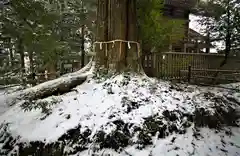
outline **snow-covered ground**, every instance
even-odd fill
[[[50,97],[42,100],[32,101],[29,103],[20,102],[13,106],[0,117],[0,124],[7,125],[7,131],[15,140],[10,144],[17,146],[21,142],[31,142],[40,141],[46,143],[53,143],[59,141],[60,138],[69,138],[67,136],[76,131],[82,134],[88,133],[84,146],[88,151],[79,151],[74,155],[90,155],[94,150],[92,147],[96,142],[99,132],[103,133],[106,139],[119,133],[125,136],[129,146],[122,145],[125,149],[118,155],[149,156],[150,151],[153,156],[164,155],[168,156],[175,155],[179,155],[183,156],[188,155],[225,155],[235,156],[239,155],[240,148],[240,133],[239,129],[231,128],[232,135],[226,135],[224,129],[217,133],[213,130],[206,128],[199,128],[199,132],[192,127],[197,125],[201,127],[214,126],[223,126],[224,122],[229,125],[233,125],[236,123],[227,121],[231,119],[220,118],[216,120],[210,116],[206,116],[205,112],[219,117],[218,114],[233,110],[239,109],[240,95],[238,92],[224,89],[171,84],[170,82],[161,81],[144,76],[128,75],[121,74],[107,79],[100,82],[92,79],[77,87],[73,91],[63,95]],[[65,151],[73,151],[76,144],[80,144],[81,138],[79,138],[77,143],[65,141]],[[141,140],[150,144],[140,150],[136,149],[141,139],[141,134],[148,138],[149,136],[151,141],[145,139]],[[196,111],[201,109],[205,110],[202,115],[204,120],[198,121]],[[115,148],[115,146],[111,144],[106,140],[103,147]],[[58,101],[50,105],[45,104],[40,107],[37,103]],[[148,117],[154,124],[150,126],[153,130],[149,130],[149,123],[146,122]],[[166,126],[163,133],[159,128]],[[34,109],[27,110],[31,105]],[[112,150],[111,155],[117,155]],[[156,122],[158,129],[154,128]],[[0,146],[4,147],[5,141]],[[193,117],[197,121],[191,121]],[[210,121],[209,126],[206,119]],[[0,134],[4,131],[2,127]],[[104,149],[105,153],[108,150]],[[155,136],[158,136],[156,140]]]
[[[139,150],[134,146],[128,147],[119,153],[115,152],[112,150],[103,150],[98,153],[100,155],[105,155],[109,154],[111,156],[169,156],[240,156],[240,129],[236,128],[233,129],[233,136],[229,136],[224,133],[217,133],[212,130],[205,128],[200,129],[198,138],[194,137],[195,132],[190,127],[186,134],[180,135],[172,135],[164,139],[156,140],[155,139],[154,144],[144,149]],[[77,154],[74,156],[89,156],[93,153],[87,150]]]
[[[187,102],[186,99],[188,98],[192,99],[195,95],[200,94],[200,90],[192,88],[193,90],[189,92],[178,92],[174,90],[170,93],[169,89],[170,85],[167,83],[157,82],[157,80],[146,78],[132,80],[131,83],[124,87],[120,87],[124,81],[124,77],[121,75],[108,81],[101,83],[91,82],[78,86],[75,91],[59,97],[53,97],[62,100],[62,102],[52,108],[52,114],[48,116],[45,120],[39,120],[46,115],[42,113],[41,109],[33,110],[29,112],[24,112],[20,106],[23,103],[19,103],[14,106],[7,112],[0,117],[0,122],[10,123],[9,131],[16,136],[21,136],[23,141],[34,141],[36,140],[50,143],[55,141],[68,130],[74,128],[80,124],[83,128],[86,127],[90,128],[94,131],[93,135],[102,128],[101,127],[106,125],[111,121],[121,118],[126,123],[130,122],[138,125],[142,123],[144,118],[157,113],[161,113],[165,110],[170,110],[180,109],[191,113],[194,111],[195,107],[191,101]],[[127,100],[133,101],[140,104],[139,108],[127,114],[127,105],[123,108],[122,99],[127,96],[126,102],[129,102]],[[108,125],[105,130],[109,132],[116,127]],[[151,94],[151,88],[157,91],[155,94]],[[109,116],[113,114],[116,115],[110,121]],[[209,104],[198,101],[200,103],[204,106]],[[66,119],[67,115],[71,115],[70,119]],[[149,85],[149,80],[153,82]]]
[[[2,115],[8,108],[8,107],[4,101],[5,101],[6,97],[5,90],[0,90],[0,115]]]

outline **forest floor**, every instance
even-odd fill
[[[5,113],[0,116],[0,155],[20,154],[20,156],[35,155],[44,156],[53,155],[59,156],[63,155],[86,156],[97,155],[102,156],[106,155],[123,156],[157,156],[161,155],[170,156],[181,156],[190,155],[201,156],[210,155],[219,156],[223,155],[236,156],[240,155],[240,131],[239,127],[240,109],[240,93],[236,90],[232,90],[214,87],[202,87],[184,84],[176,84],[147,77],[143,75],[137,75],[127,73],[104,78],[100,77],[87,79],[85,83],[74,88],[70,92],[60,95],[56,95],[33,101],[27,101],[23,100],[10,107]]]

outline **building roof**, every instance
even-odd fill
[[[202,35],[196,31],[190,28],[189,29],[189,37],[193,39],[206,40],[208,39],[207,36]]]
[[[206,42],[208,39],[208,37],[201,34],[190,28],[189,29],[189,39],[192,40],[190,39],[195,39],[200,40],[200,43],[198,43],[198,48],[214,48],[214,46],[210,43],[206,43]],[[196,45],[196,43],[195,42],[187,41],[188,48],[189,47],[195,47]]]

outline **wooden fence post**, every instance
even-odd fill
[[[189,65],[188,68],[188,83],[190,83],[191,79],[191,65]]]

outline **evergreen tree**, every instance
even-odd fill
[[[163,0],[139,0],[138,3],[138,23],[139,27],[140,39],[142,42],[143,51],[148,52],[149,52],[154,48],[158,50],[164,50],[168,49],[168,45],[172,44],[179,41],[179,40],[183,39],[184,35],[184,21],[180,19],[171,19],[168,17],[163,16],[164,2]]]
[[[94,14],[92,13],[94,9],[94,1],[87,1],[82,4],[83,0],[71,0],[67,1],[63,0],[54,0],[46,1],[40,0],[36,1],[28,0],[21,1],[13,0],[8,3],[4,3],[0,13],[1,19],[0,18],[1,28],[1,39],[5,44],[4,49],[11,49],[11,53],[8,55],[15,53],[14,57],[16,58],[19,52],[22,71],[24,73],[25,66],[24,58],[27,51],[30,61],[30,71],[34,73],[34,64],[38,64],[38,68],[46,68],[52,72],[56,71],[62,59],[73,61],[71,55],[75,54],[75,58],[80,58],[76,56],[79,53],[81,40],[86,40],[78,33],[82,25],[86,25],[87,30],[93,30],[90,24],[95,18]],[[85,5],[82,8],[81,5]]]
[[[225,49],[225,58],[223,62],[221,63],[220,67],[221,67],[227,63],[227,59],[231,50],[236,49],[234,48],[239,48],[240,38],[239,39],[240,33],[239,24],[240,12],[240,6],[238,1],[236,0],[209,0],[204,6],[203,4],[203,10],[206,12],[205,15],[208,15],[202,18],[199,22],[203,25],[206,26],[206,31],[211,34],[210,35],[211,39],[212,37],[212,41],[223,41]],[[215,10],[213,11],[208,11],[210,10]]]

